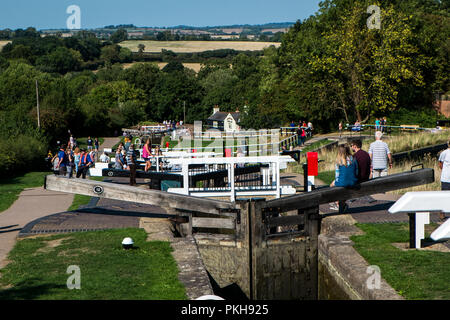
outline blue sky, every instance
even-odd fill
[[[65,28],[68,15],[65,10],[71,5],[78,5],[81,10],[81,28],[91,28],[102,27],[106,25],[133,24],[137,26],[156,26],[167,27],[180,25],[199,26],[207,26],[241,24],[261,24],[273,22],[294,22],[298,19],[302,20],[317,12],[320,0],[182,0],[123,0],[119,1],[113,0],[15,0],[3,2],[0,11],[0,29],[8,28],[12,29],[25,28],[31,26],[40,29]]]

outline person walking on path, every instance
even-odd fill
[[[131,186],[135,186],[136,184],[136,155],[134,147],[134,144],[130,144],[127,153],[127,159],[126,159],[128,167],[130,171],[130,184]]]
[[[313,125],[311,121],[309,121],[308,124],[308,136],[311,137],[313,136]]]
[[[80,159],[81,155],[79,147],[76,147],[74,151],[74,158],[75,172],[75,176],[78,171],[79,166],[80,162]]]
[[[151,146],[150,139],[147,139],[147,140],[143,148],[143,151],[142,156],[145,162],[145,172],[147,172],[151,167],[151,163],[150,159],[151,155]]]
[[[83,179],[86,179],[86,175],[89,169],[93,162],[89,155],[84,148],[81,151],[80,161],[77,174],[76,175],[76,176],[78,179],[81,175]]]
[[[360,139],[356,139],[351,142],[351,147],[354,153],[353,157],[355,158],[358,164],[358,172],[357,177],[358,183],[364,182],[369,180],[371,171],[371,159],[369,153],[368,153],[360,148],[362,148],[362,142]]]
[[[72,134],[71,133],[69,140],[70,149],[73,150],[75,148],[74,143],[74,138]]]
[[[90,136],[89,136],[87,140],[87,150],[90,151],[93,149],[93,141]]]
[[[94,141],[95,149],[95,151],[98,155],[99,147],[99,141],[97,136]]]
[[[296,129],[297,139],[297,145],[300,146],[301,146],[302,140],[301,133],[302,135],[302,129],[300,124],[299,123],[297,130]]]
[[[442,170],[440,179],[441,181],[441,190],[444,191],[450,191],[450,139],[447,143],[448,148],[440,154],[439,159],[439,166]],[[440,220],[443,221],[445,220],[445,215],[442,211],[440,214]]]
[[[59,168],[59,175],[61,176],[65,176],[67,171],[67,167],[68,161],[64,143],[62,144],[58,153],[58,163],[56,166],[57,171]]]
[[[73,150],[69,148],[68,146],[66,150],[67,160],[67,176],[68,178],[72,178],[73,174],[73,169],[75,165],[74,162],[73,154]]]
[[[392,168],[392,157],[389,148],[387,144],[381,140],[383,133],[380,131],[376,131],[375,136],[376,141],[371,144],[368,152],[371,158],[372,164],[372,178],[376,178],[381,176],[387,176],[388,172],[388,160],[389,162],[389,168]]]
[[[121,170],[125,169],[124,158],[122,154],[122,147],[119,146],[116,151],[115,160],[115,169],[119,169]]]

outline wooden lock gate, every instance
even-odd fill
[[[238,199],[234,202],[214,200],[139,188],[111,183],[77,179],[69,179],[51,175],[46,177],[45,188],[50,190],[155,205],[165,208],[169,213],[184,217],[178,227],[182,234],[194,237],[206,268],[216,283],[221,287],[233,284],[238,286],[249,299],[317,299],[318,269],[318,238],[322,216],[319,213],[319,205],[335,201],[352,199],[368,195],[430,183],[434,181],[434,169],[421,169],[373,179],[350,188],[335,187],[320,188],[309,192],[267,201],[263,198]]]

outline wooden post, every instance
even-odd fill
[[[265,229],[262,217],[262,203],[265,202],[264,199],[251,199],[249,205],[249,222],[250,226],[249,230],[250,256],[249,264],[250,268],[250,300],[257,299],[261,295],[258,291],[258,280],[262,279],[263,275],[261,273],[263,268],[258,268],[259,258],[261,254],[261,250],[263,250],[262,245],[264,238]]]
[[[303,164],[304,180],[304,192],[308,192],[308,168],[307,163],[305,163]]]
[[[39,95],[38,82],[37,80],[35,81],[36,85],[36,91],[37,107],[37,116],[38,128],[40,128],[40,112]]]
[[[415,235],[416,223],[416,214],[414,213],[408,213],[409,219],[409,242],[410,248],[416,248],[416,239]]]

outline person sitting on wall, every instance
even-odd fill
[[[335,165],[335,180],[331,183],[330,187],[347,187],[355,185],[357,183],[358,169],[358,165],[356,160],[351,154],[350,148],[346,145],[339,145],[338,148],[338,152]],[[349,208],[345,201],[341,201],[336,203],[332,203],[330,207],[331,210],[339,211],[339,213],[343,213]]]
[[[103,163],[109,163],[110,161],[109,155],[108,157],[104,151],[100,157],[100,161]]]

